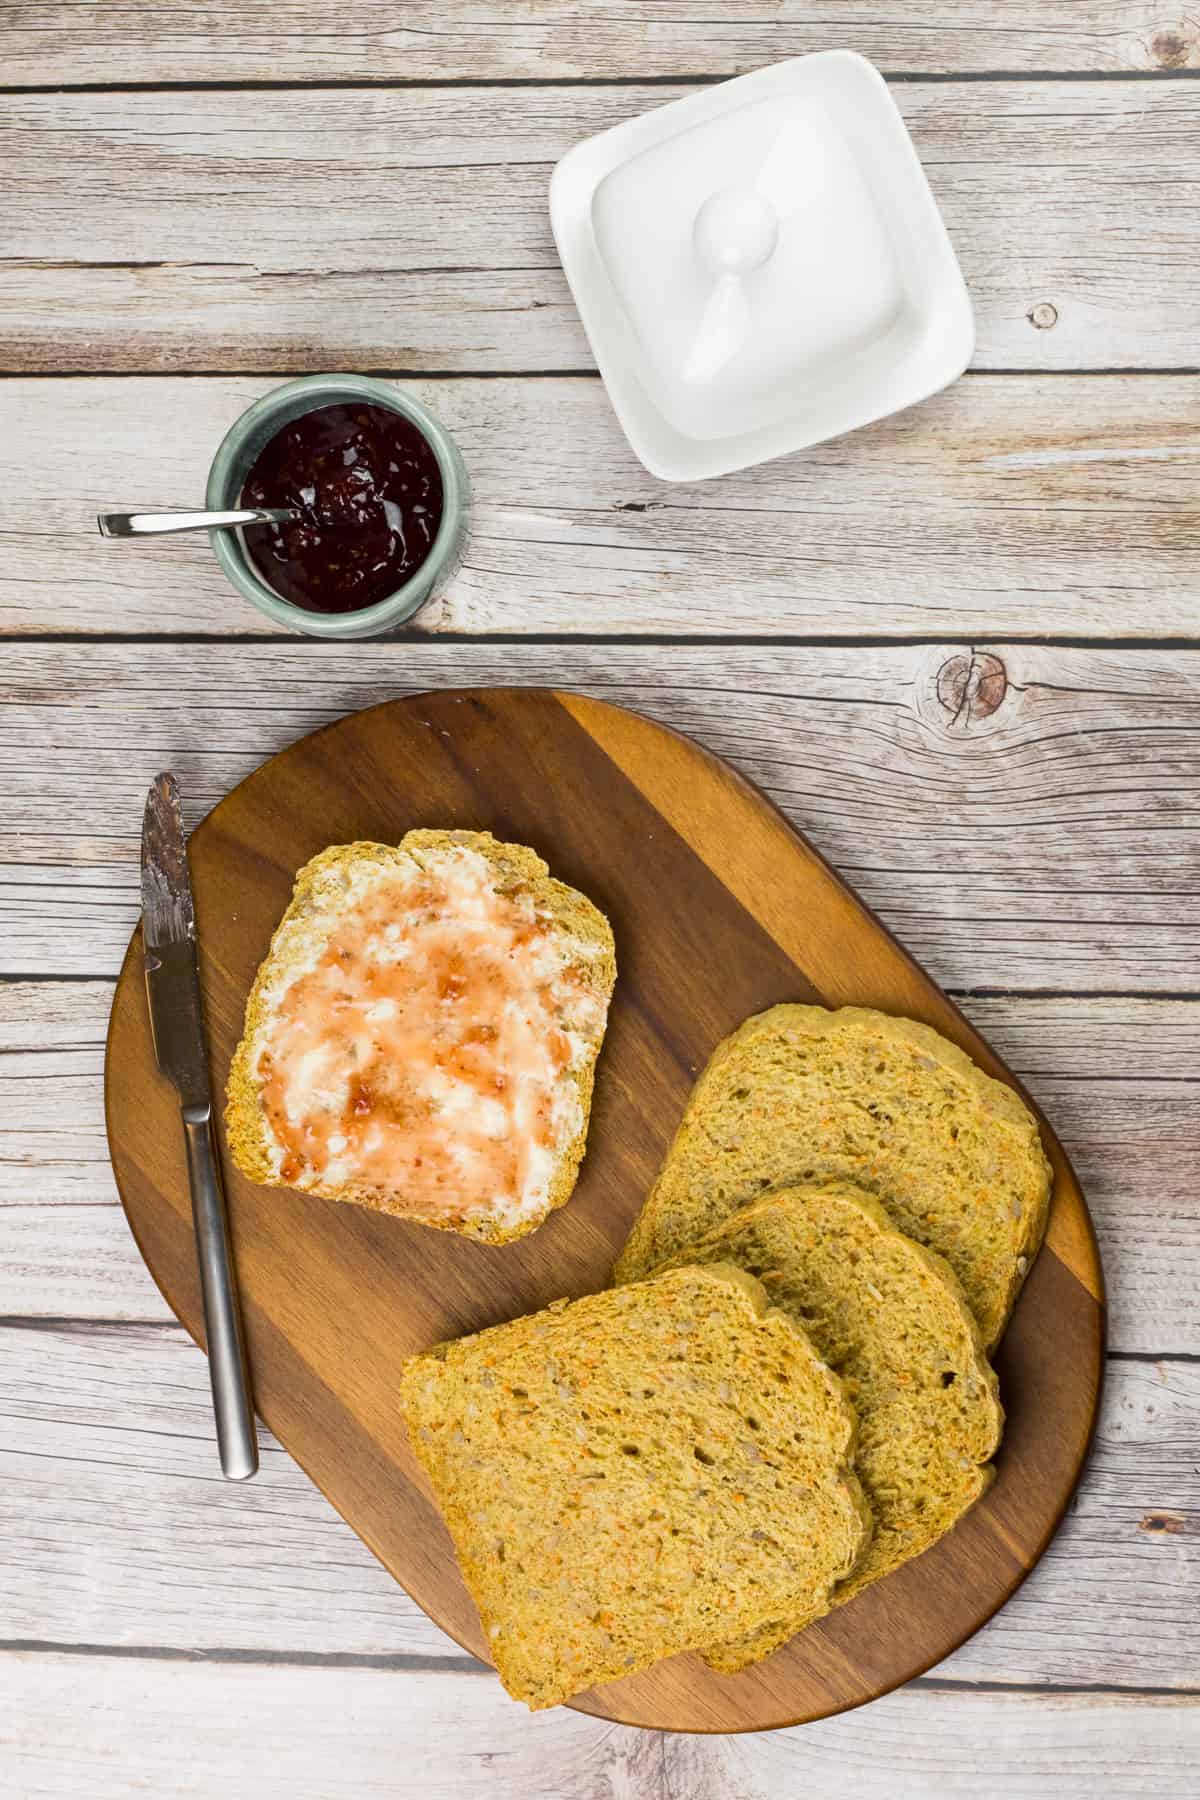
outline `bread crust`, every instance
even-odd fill
[[[670,1150],[615,1267],[613,1279],[620,1282],[641,1278],[688,1241],[755,1197],[764,1187],[802,1179],[810,1146],[799,1126],[787,1149],[794,1165],[765,1181],[754,1179],[754,1154],[742,1159],[741,1181],[736,1174],[718,1217],[697,1217],[689,1228],[685,1165],[688,1148],[715,1099],[721,1096],[728,1071],[752,1063],[757,1047],[788,1038],[818,1045],[825,1039],[876,1038],[909,1047],[933,1075],[944,1071],[993,1137],[997,1153],[1018,1157],[1027,1172],[1016,1215],[992,1221],[1005,1238],[1000,1266],[972,1280],[969,1254],[909,1227],[892,1206],[885,1184],[877,1186],[849,1166],[837,1168],[836,1177],[858,1181],[877,1194],[898,1224],[949,1258],[967,1291],[989,1349],[996,1345],[1045,1232],[1053,1178],[1033,1115],[1012,1089],[981,1071],[962,1050],[922,1023],[864,1008],[826,1009],[818,1006],[783,1003],[752,1017],[719,1044],[696,1084]],[[775,1121],[771,1159],[788,1130],[787,1121]],[[869,1107],[871,1093],[861,1097]]]
[[[616,978],[615,944],[608,920],[584,895],[552,877],[544,860],[529,847],[499,841],[487,832],[421,829],[409,832],[397,847],[364,840],[325,849],[298,871],[291,901],[277,928],[248,996],[243,1034],[232,1059],[226,1090],[225,1129],[229,1152],[243,1176],[268,1187],[291,1187],[275,1170],[269,1129],[261,1099],[263,1085],[255,1066],[257,1040],[269,1019],[268,991],[281,972],[334,929],[338,921],[338,896],[344,871],[363,860],[407,871],[413,861],[458,845],[482,855],[495,871],[497,889],[525,887],[567,938],[580,947],[579,973],[607,1007]],[[299,1191],[330,1200],[353,1204],[497,1245],[524,1237],[571,1197],[586,1148],[596,1062],[603,1039],[603,1026],[587,1062],[565,1076],[576,1085],[582,1117],[581,1129],[559,1155],[544,1207],[512,1226],[482,1213],[424,1213],[385,1191],[363,1183],[308,1182]]]

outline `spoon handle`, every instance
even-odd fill
[[[285,523],[295,516],[291,508],[266,508],[223,511],[184,511],[129,513],[100,513],[97,522],[101,535],[108,537],[126,537],[169,533],[214,528],[230,528],[259,523]]]

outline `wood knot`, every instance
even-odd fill
[[[1056,308],[1051,302],[1042,302],[1034,305],[1026,315],[1028,320],[1036,329],[1045,330],[1053,328],[1056,324],[1059,316]]]
[[[1139,1522],[1139,1529],[1150,1534],[1184,1535],[1188,1529],[1187,1521],[1182,1514],[1163,1511],[1153,1511],[1144,1515]]]
[[[1151,51],[1157,66],[1163,69],[1176,69],[1185,68],[1189,65],[1190,49],[1188,41],[1178,30],[1168,30],[1159,31],[1151,41]]]
[[[1006,669],[1000,658],[990,653],[958,653],[941,665],[936,678],[936,691],[939,704],[950,715],[952,726],[967,729],[994,713],[1003,701],[1008,687]]]

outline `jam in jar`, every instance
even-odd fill
[[[443,514],[443,484],[435,451],[416,425],[398,411],[367,402],[328,404],[297,416],[270,438],[252,464],[241,491],[243,507],[293,508],[298,516],[288,523],[247,526],[243,534],[247,556],[262,579],[282,598],[303,609],[323,613],[347,613],[370,607],[403,587],[427,559],[437,537]]]

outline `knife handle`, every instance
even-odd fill
[[[221,1467],[227,1480],[244,1480],[254,1475],[259,1467],[256,1431],[229,1239],[227,1213],[215,1143],[210,1103],[182,1109],[200,1276],[211,1386]]]

